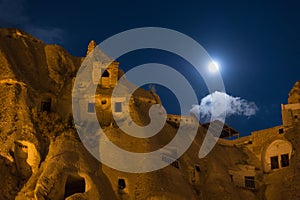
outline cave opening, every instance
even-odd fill
[[[49,97],[49,99],[41,101],[41,111],[44,112],[50,112],[51,110],[51,100]]]
[[[65,189],[64,198],[66,198],[74,194],[79,193],[84,193],[85,191],[85,184],[86,186],[85,180],[84,178],[78,175],[77,175],[71,174],[73,175],[68,175],[66,182]]]

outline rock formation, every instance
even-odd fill
[[[88,152],[79,139],[72,119],[72,99],[71,95],[75,76],[84,58],[73,57],[62,48],[56,45],[47,45],[24,32],[16,29],[0,29],[0,132],[0,179],[2,180],[0,190],[0,199],[49,199],[53,200],[68,199],[165,199],[271,199],[300,199],[300,158],[298,154],[300,141],[300,128],[298,116],[300,117],[300,81],[290,92],[288,104],[282,106],[283,125],[254,132],[249,136],[228,140],[222,137],[207,157],[199,160],[198,153],[207,131],[206,126],[199,124],[197,135],[190,148],[177,160],[170,155],[162,155],[162,159],[171,162],[169,166],[153,172],[136,174],[118,171],[100,163]],[[170,142],[177,132],[180,120],[188,122],[193,119],[182,116],[169,115],[163,129],[155,136],[144,139],[136,138],[123,133],[113,121],[112,112],[123,112],[122,107],[124,98],[130,98],[130,114],[136,124],[145,125],[149,123],[148,110],[154,104],[162,104],[156,92],[138,89],[132,97],[122,97],[110,101],[112,90],[123,73],[118,67],[118,63],[114,61],[107,71],[102,71],[101,65],[95,65],[95,72],[103,74],[101,80],[94,83],[99,85],[95,97],[91,99],[77,99],[85,113],[96,112],[98,119],[108,138],[120,147],[133,152],[149,152],[160,148]],[[95,42],[91,42],[88,48],[88,54],[95,48]],[[176,154],[176,147],[169,151]]]
[[[296,103],[300,103],[300,81],[296,82],[294,86],[290,92],[289,94],[288,103],[291,104]]]

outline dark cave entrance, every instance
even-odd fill
[[[50,112],[51,110],[51,98],[44,100],[41,101],[41,111],[43,112],[47,111],[45,112]]]
[[[85,191],[85,182],[84,178],[83,178],[78,175],[68,175],[66,183],[65,188],[64,198],[66,198],[74,194],[79,193],[84,193]]]

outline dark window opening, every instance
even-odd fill
[[[279,134],[280,134],[284,133],[284,129],[282,128],[279,129]]]
[[[179,162],[177,160],[175,161],[172,163],[171,162],[171,166],[175,167],[175,168],[179,169]]]
[[[95,111],[95,103],[88,103],[88,113],[94,113]]]
[[[245,176],[245,187],[250,188],[255,188],[255,180],[253,176]]]
[[[74,194],[79,193],[84,193],[85,191],[85,182],[84,178],[81,177],[77,175],[69,175],[67,179],[65,187],[65,191],[64,198],[66,198]]]
[[[44,101],[41,102],[41,111],[43,112],[47,111],[45,112],[50,112],[51,110],[51,98],[50,100]]]
[[[296,115],[295,114],[294,119],[298,119],[298,115]]]
[[[284,154],[282,155],[281,156],[281,166],[284,167],[290,166],[289,165],[289,154]]]
[[[107,103],[107,101],[106,100],[102,100],[101,103],[103,105]]]
[[[162,156],[162,160],[168,163],[172,166],[178,169],[179,169],[179,162],[177,160],[173,160],[175,159],[169,156],[163,155]]]
[[[120,102],[116,102],[115,105],[115,112],[122,112],[122,103]]]
[[[109,73],[107,70],[103,70],[105,71],[103,72],[102,77],[109,77],[110,74]]]
[[[271,160],[271,169],[278,169],[279,167],[278,156],[274,156],[270,158]]]
[[[230,175],[230,179],[233,184],[233,175]]]
[[[126,183],[124,179],[118,179],[118,188],[121,189],[125,189],[126,187]]]
[[[195,165],[195,170],[198,172],[202,171],[200,170],[200,166],[199,165]]]

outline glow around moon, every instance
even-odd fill
[[[214,61],[210,63],[208,67],[210,72],[215,73],[219,71],[219,66],[217,62]]]

